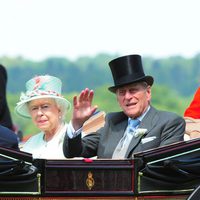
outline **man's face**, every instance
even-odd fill
[[[116,94],[118,102],[120,106],[124,112],[127,116],[132,118],[136,118],[143,114],[149,106],[151,98],[151,87],[149,86],[144,82],[139,82],[141,83],[135,83],[121,87],[116,90]]]

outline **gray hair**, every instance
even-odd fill
[[[65,118],[66,114],[67,114],[67,110],[65,105],[62,103],[64,102],[59,99],[54,99],[57,106],[59,108],[61,112],[61,118],[64,122]]]

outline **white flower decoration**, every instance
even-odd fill
[[[23,92],[21,92],[20,99],[20,101],[26,100],[27,99],[27,95]]]
[[[136,137],[143,136],[147,131],[147,129],[139,128],[137,129],[136,129],[134,133],[134,137]]]

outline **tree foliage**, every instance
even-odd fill
[[[27,60],[21,57],[13,58],[4,57],[0,58],[0,63],[6,67],[8,72],[8,81],[7,90],[9,105],[14,122],[20,127],[25,134],[34,133],[38,132],[37,128],[33,126],[31,120],[25,120],[18,117],[14,114],[14,108],[19,99],[20,93],[21,91],[25,91],[25,82],[34,76],[44,74],[54,75],[60,78],[63,84],[63,94],[72,102],[72,97],[84,88],[94,89],[95,93],[94,104],[99,105],[99,110],[103,110],[106,112],[119,111],[120,109],[116,101],[115,95],[108,91],[108,87],[113,85],[112,76],[109,67],[108,62],[114,58],[119,57],[117,55],[100,54],[92,58],[90,57],[81,57],[74,61],[64,58],[52,57],[42,61],[38,62]],[[175,112],[180,115],[183,115],[184,111],[189,104],[195,91],[199,87],[200,61],[200,54],[198,54],[192,58],[185,58],[178,56],[160,59],[155,59],[151,57],[143,57],[143,63],[145,74],[154,76],[154,84],[152,90],[152,103],[156,108]],[[71,117],[71,111],[66,115],[66,120],[69,121]]]

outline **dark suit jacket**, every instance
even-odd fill
[[[7,128],[0,125],[0,146],[8,148],[12,148],[16,150],[19,150],[18,143],[17,135],[14,132]]]
[[[107,114],[104,127],[98,130],[97,133],[92,133],[88,135],[83,138],[79,135],[72,139],[68,138],[67,134],[66,134],[63,147],[64,153],[66,157],[91,157],[96,156],[99,158],[112,158],[112,155],[119,141],[123,135],[127,126],[128,120],[127,116],[122,112],[113,113]],[[159,111],[152,107],[150,109],[141,122],[138,128],[144,128],[148,130],[145,135],[133,138],[127,150],[126,157],[132,157],[134,153],[166,145],[180,141],[184,140],[183,139],[185,128],[185,122],[183,118],[179,116],[174,113],[163,111]],[[144,142],[141,141],[149,140],[146,138],[154,139],[150,141]]]
[[[6,68],[2,65],[0,63],[0,125],[4,126],[12,130],[13,129],[13,125],[11,116],[9,108],[7,102],[6,94],[7,80],[7,73]]]

